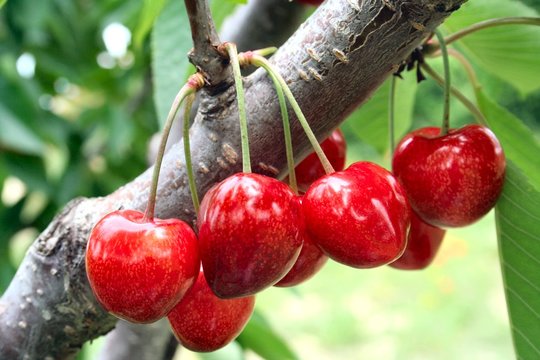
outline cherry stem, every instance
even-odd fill
[[[466,96],[454,87],[452,86],[450,89],[451,94],[457,98],[471,113],[476,119],[479,124],[486,126],[488,125],[485,117],[478,107],[471,102]],[[439,85],[444,86],[445,81],[437,72],[426,63],[423,63],[421,66],[423,70],[435,80]]]
[[[275,47],[269,47],[265,48],[259,49],[253,51],[254,54],[259,55],[265,57],[274,54],[277,50],[279,48]]]
[[[491,19],[479,22],[472,25],[468,27],[464,28],[457,32],[448,36],[445,40],[447,45],[464,37],[465,36],[480,30],[503,25],[533,25],[540,26],[540,18],[536,17],[505,17],[503,18],[499,18]]]
[[[449,58],[445,40],[442,34],[439,30],[435,30],[435,34],[439,41],[442,56],[443,60],[444,72],[444,105],[443,122],[441,131],[441,135],[445,135],[449,132],[450,98],[451,78],[450,71]]]
[[[189,95],[194,93],[204,85],[204,80],[201,74],[198,73],[191,76],[186,83],[177,94],[173,102],[164,126],[160,144],[153,170],[152,180],[146,209],[143,220],[148,222],[153,221],[154,217],[157,191],[159,176],[168,138],[177,113],[184,99]],[[189,121],[189,117],[184,119],[185,122]]]
[[[392,159],[395,145],[395,102],[396,76],[391,74],[391,78],[389,94],[389,102],[388,107],[389,105],[388,118],[389,134],[390,150],[390,156]]]
[[[228,54],[233,71],[236,91],[240,125],[243,166],[243,173],[251,173],[251,165],[249,147],[249,141],[246,110],[245,107],[245,100],[244,91],[237,48],[235,44],[227,42],[223,44]]]
[[[273,82],[275,87],[280,107],[280,113],[281,111],[283,125],[285,141],[286,153],[288,168],[289,185],[296,195],[298,195],[298,189],[295,170],[295,165],[290,125],[286,101],[282,87],[279,80],[273,72],[267,68],[267,64],[261,64],[260,66],[267,71]]]
[[[190,94],[186,99],[185,103],[184,114],[183,135],[184,151],[184,155],[186,164],[186,168],[188,179],[189,186],[195,213],[197,213],[199,209],[199,200],[195,180],[192,163],[191,154],[189,133],[190,125],[188,120],[190,119],[191,109],[195,98],[194,94]]]
[[[316,137],[310,127],[300,107],[282,76],[275,70],[269,61],[265,58],[254,53],[253,55],[249,60],[250,63],[256,66],[263,67],[269,74],[273,74],[278,81],[282,88],[286,97],[294,111],[315,152],[319,158],[326,174],[332,173],[335,171],[332,166],[321,147]]]

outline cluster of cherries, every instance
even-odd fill
[[[237,173],[211,188],[203,199],[197,218],[198,238],[188,224],[176,219],[149,219],[140,211],[120,210],[107,215],[97,223],[90,237],[86,257],[86,268],[91,287],[102,306],[117,317],[136,323],[151,323],[167,315],[176,336],[185,347],[195,351],[214,351],[232,341],[242,330],[252,314],[257,293],[271,286],[287,287],[299,284],[312,277],[330,258],[340,263],[357,268],[371,268],[388,264],[399,269],[423,269],[433,260],[445,233],[441,227],[465,226],[479,219],[493,207],[502,190],[505,170],[505,157],[498,141],[489,129],[476,125],[469,125],[442,135],[437,127],[419,129],[409,134],[398,144],[393,159],[394,175],[378,165],[368,162],[356,162],[344,170],[346,145],[342,132],[336,130],[320,145],[337,171],[326,175],[318,158],[313,152],[295,170],[302,195],[296,195],[285,182],[254,173]]]

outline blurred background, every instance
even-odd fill
[[[28,247],[66,202],[75,197],[106,195],[132,179],[147,167],[147,145],[152,135],[160,129],[154,103],[151,64],[151,39],[147,38],[139,47],[132,47],[132,35],[139,23],[143,0],[52,0],[48,1],[10,0],[0,9],[0,294],[4,291]],[[494,220],[491,214],[472,226],[448,232],[434,264],[426,270],[408,272],[387,268],[356,270],[330,262],[315,278],[294,289],[273,288],[259,295],[257,307],[272,327],[302,359],[509,359],[513,353],[498,257]],[[348,163],[365,158],[389,167],[389,156],[386,124],[388,84],[342,126],[348,142]],[[414,73],[408,73],[398,83],[396,106],[398,133],[429,124],[438,125],[442,114],[442,91],[433,81],[424,81],[416,88]],[[479,70],[478,74],[486,92],[524,121],[538,134],[540,127],[540,90],[524,94],[507,83]],[[179,359],[226,359],[243,358],[238,346],[234,344],[219,353],[201,356],[181,350]],[[452,102],[452,124],[456,127],[475,120],[458,102]],[[472,93],[460,64],[452,62],[453,82],[472,98]],[[99,339],[85,347],[78,359],[93,359],[101,343]],[[434,59],[431,64],[442,73],[439,59]],[[532,0],[528,4],[538,10],[540,6]],[[258,358],[252,352],[247,358]]]

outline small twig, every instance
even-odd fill
[[[207,0],[185,0],[185,4],[189,19],[194,47],[189,55],[189,59],[197,68],[199,72],[203,74],[208,86],[212,87],[217,85],[232,78],[228,64],[223,61],[223,55],[218,51],[217,47],[221,42],[217,33]]]

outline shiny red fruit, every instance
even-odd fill
[[[295,263],[284,278],[283,278],[274,286],[281,287],[286,287],[295,286],[306,281],[315,275],[324,265],[327,262],[328,258],[315,244],[308,235],[304,226],[301,227],[300,233],[303,240],[303,245],[300,253]],[[302,206],[302,196],[296,197],[300,209]]]
[[[132,210],[119,210],[111,213],[102,218],[93,229],[88,242],[86,256],[86,270],[90,285],[97,299],[104,308],[115,316],[136,323],[150,323],[164,317],[178,302],[195,281],[200,267],[199,255],[196,236],[191,228],[185,223],[177,219],[145,221],[143,213]]]
[[[252,314],[255,302],[255,296],[251,296],[233,299],[219,299],[212,291],[206,281],[202,271],[201,271],[194,285],[168,315],[169,322],[176,337],[183,346],[193,351],[200,352],[211,352],[223,347],[235,339],[242,331]]]
[[[257,174],[238,173],[226,179],[208,191],[203,200],[199,211],[198,222],[201,257],[205,275],[209,285],[217,296],[224,298],[231,298],[251,295],[275,284],[290,270],[297,258],[302,245],[302,240],[299,235],[300,224],[299,210],[295,204],[294,194],[287,185],[275,179]]]
[[[346,142],[343,134],[340,129],[335,129],[328,138],[321,143],[321,147],[336,172],[344,169],[346,160]],[[299,190],[305,192],[313,182],[326,174],[324,169],[317,155],[313,152],[300,163],[296,166],[295,171]]]
[[[404,187],[412,207],[425,222],[438,227],[461,227],[475,222],[492,209],[502,191],[505,173],[505,156],[498,140],[488,128],[477,125],[468,125],[458,129],[453,129],[446,135],[440,135],[440,129],[433,127],[419,129],[405,136],[397,146],[393,159],[393,171]]]
[[[409,232],[407,245],[402,256],[388,265],[398,269],[407,270],[420,270],[425,268],[431,264],[439,249],[446,232],[445,230],[428,224],[423,221],[412,210],[411,215],[411,224]]]
[[[406,245],[406,239],[410,218],[410,210],[404,190],[391,173],[379,166],[369,162],[357,162],[345,170],[327,175],[315,182],[304,196],[303,209],[307,230],[313,240],[330,258],[343,264],[358,268],[370,268],[387,264],[398,258],[402,253]]]

